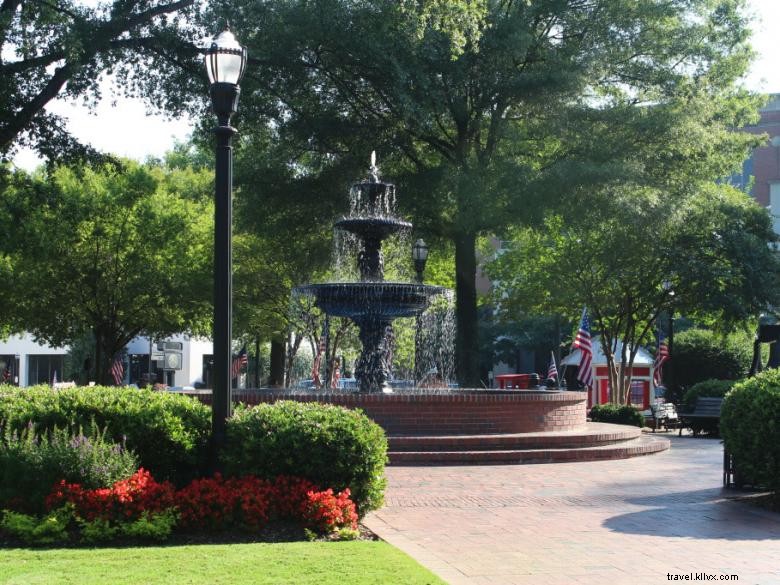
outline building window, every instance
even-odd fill
[[[204,354],[202,360],[203,367],[202,370],[202,379],[204,388],[213,388],[213,372],[214,362],[213,355],[209,354]]]
[[[644,407],[645,403],[645,390],[646,382],[639,380],[631,380],[631,394],[630,401],[631,405],[640,407]]]
[[[27,365],[28,369],[27,384],[29,386],[40,384],[52,384],[56,378],[57,381],[63,381],[64,377],[64,364],[65,354],[59,355],[43,354],[45,355],[28,355]]]
[[[0,355],[0,384],[6,384],[19,385],[19,357],[15,355]]]

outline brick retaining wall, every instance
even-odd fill
[[[511,392],[475,391],[464,390],[447,392],[423,391],[400,391],[390,394],[303,392],[261,389],[245,391],[234,391],[232,400],[249,404],[272,403],[282,399],[332,404],[350,408],[360,408],[372,419],[385,429],[388,435],[470,435],[582,430],[586,423],[586,393],[573,392],[515,391]],[[198,397],[203,403],[211,404],[211,391],[186,392]]]

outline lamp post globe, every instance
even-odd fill
[[[212,390],[212,465],[216,471],[218,454],[225,442],[226,422],[231,413],[232,305],[232,138],[236,131],[230,124],[231,117],[237,110],[240,91],[239,84],[246,67],[247,53],[228,29],[216,36],[205,52],[204,62],[209,82],[212,107],[219,123],[214,129],[216,140],[215,188],[214,257],[214,283],[213,364],[214,372]]]
[[[414,244],[412,250],[412,256],[416,270],[418,283],[422,284],[423,280],[423,274],[428,256],[428,248],[423,239],[418,239]]]

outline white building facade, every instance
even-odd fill
[[[148,381],[174,387],[210,387],[213,361],[213,348],[211,340],[183,335],[177,335],[160,340],[138,337],[127,345],[122,356],[124,364],[124,383],[141,385]],[[22,386],[68,381],[74,372],[83,368],[83,364],[73,364],[69,359],[69,347],[54,347],[35,341],[30,334],[11,336],[5,340],[0,340],[0,381]]]

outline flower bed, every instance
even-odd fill
[[[356,536],[358,516],[348,488],[336,494],[332,489],[323,490],[306,479],[281,475],[271,482],[252,476],[224,478],[220,475],[195,480],[177,491],[169,481],[157,482],[147,470],[140,469],[128,479],[115,482],[110,488],[87,489],[79,484],[62,481],[56,484],[46,499],[47,514],[42,518],[5,510],[0,527],[5,533],[31,544],[52,544],[70,541],[107,542],[122,537],[138,540],[166,540],[173,532],[198,533],[232,530],[255,532],[263,529],[271,520],[284,520],[302,526],[314,535],[337,533],[347,538]]]

